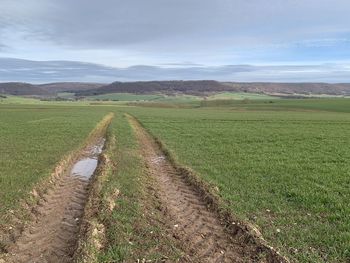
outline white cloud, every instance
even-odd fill
[[[189,62],[194,63],[215,65],[237,63],[273,63],[277,61],[315,61],[322,62],[349,59],[350,37],[350,2],[346,0],[185,0],[102,0],[97,1],[75,0],[38,0],[34,1],[22,0],[0,0],[0,55],[26,58],[35,60],[70,59],[88,61],[116,66],[126,66],[136,64],[156,64]],[[314,47],[319,48],[330,48],[317,53],[301,50]],[[343,49],[342,53],[337,52],[338,45]]]

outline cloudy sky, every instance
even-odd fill
[[[108,78],[100,72],[114,69],[118,71],[125,68],[131,72],[125,80],[132,80],[132,69],[139,65],[149,66],[148,70],[154,69],[151,75],[144,75],[143,79],[162,78],[188,79],[206,78],[206,71],[221,70],[216,74],[208,76],[219,79],[246,81],[303,81],[350,82],[350,39],[350,0],[344,0],[146,0],[101,0],[97,1],[75,0],[0,0],[0,69],[0,81],[15,80],[23,81],[28,78],[25,73],[29,71],[27,61],[61,61],[60,67],[47,69],[44,63],[36,68],[37,78],[50,79],[65,78],[64,61],[89,62],[92,68],[101,67],[99,71],[87,74],[88,80],[109,80],[114,78],[113,72],[108,72]],[[10,58],[23,59],[24,66],[17,59],[14,67],[7,64]],[[196,71],[196,75],[185,74],[184,67]],[[244,71],[241,67],[237,70],[238,65],[245,65]],[[156,77],[164,71],[168,74]],[[71,74],[66,80],[74,79]],[[72,62],[66,62],[71,68]],[[55,69],[60,75],[55,75]],[[24,72],[21,76],[18,71]]]

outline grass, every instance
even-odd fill
[[[141,109],[129,109],[128,111],[138,117],[145,126],[153,134],[164,142],[166,146],[179,162],[192,168],[201,175],[203,179],[219,187],[220,194],[234,214],[245,220],[257,225],[267,240],[296,262],[345,262],[350,259],[350,206],[348,201],[350,197],[350,151],[348,146],[350,135],[350,115],[345,113],[323,112],[297,112],[298,106],[292,111],[272,111],[268,108],[263,111],[233,111],[229,109]],[[330,109],[336,111],[345,109],[347,102],[340,106],[336,104],[328,104],[322,100],[317,104],[317,108]],[[301,108],[305,108],[305,101]]]
[[[58,95],[57,96],[61,98],[68,99],[74,99],[75,97],[75,93],[67,92],[60,92],[56,94]]]
[[[114,210],[110,216],[109,213],[103,213],[99,216],[101,221],[107,225],[106,237],[108,246],[105,249],[99,256],[100,262],[113,262],[111,261],[122,262],[129,255],[132,248],[133,223],[139,215],[140,206],[137,201],[139,197],[141,187],[140,183],[137,179],[142,173],[140,161],[136,153],[136,145],[134,137],[130,136],[131,132],[130,128],[124,119],[118,114],[111,127],[111,133],[118,138],[116,147],[109,152],[111,159],[115,162],[118,167],[114,174],[109,175],[108,182],[103,186],[102,193],[106,200],[111,196],[116,189],[121,189],[123,196],[116,200],[118,210]]]
[[[166,96],[158,100],[158,101],[162,102],[179,103],[190,103],[198,101],[202,99],[201,97],[196,96],[192,95],[178,94],[179,95],[167,96]]]
[[[207,99],[212,100],[225,100],[229,99],[240,100],[248,99],[251,100],[262,100],[260,99],[266,100],[277,99],[278,97],[266,95],[266,94],[249,93],[231,92],[223,92],[221,93],[220,93],[207,97]]]
[[[101,210],[97,219],[106,226],[106,241],[104,249],[97,254],[99,262],[116,262],[144,260],[160,261],[167,257],[175,261],[182,252],[176,250],[173,241],[164,234],[164,228],[157,221],[157,204],[147,192],[149,184],[132,130],[122,113],[127,112],[136,116],[151,133],[162,141],[178,162],[194,169],[203,179],[218,187],[221,196],[233,213],[242,219],[257,225],[266,239],[295,262],[348,262],[350,258],[350,191],[350,152],[349,148],[350,128],[350,99],[313,99],[293,100],[289,99],[261,100],[215,100],[211,105],[195,109],[136,107],[96,105],[82,106],[84,102],[42,102],[10,97],[8,102],[0,102],[0,214],[18,207],[19,201],[26,197],[35,184],[48,177],[56,163],[66,154],[78,147],[97,123],[107,113],[113,111],[117,114],[108,133],[116,138],[116,145],[107,151],[116,169],[111,169],[101,192],[101,203],[105,202],[118,189],[121,193],[115,198],[116,206],[111,213]],[[198,107],[199,101],[189,100],[187,106]]]
[[[69,152],[76,149],[84,140],[97,123],[109,111],[101,108],[95,109],[83,107],[64,107],[24,105],[2,105],[0,108],[0,143],[1,147],[0,162],[0,214],[4,215],[6,210],[18,208],[19,203],[18,200],[26,197],[29,193],[35,184],[48,177],[55,166],[62,157]],[[2,224],[4,219],[0,217]]]
[[[6,94],[6,98],[0,97],[0,104],[37,104],[38,102],[38,100],[33,98],[29,98],[17,96],[7,95]]]
[[[11,105],[15,106],[22,105],[43,105],[50,106],[54,105],[65,106],[80,106],[89,105],[89,102],[83,101],[77,101],[79,102],[73,101],[56,101],[50,100],[52,101],[46,100],[40,100],[39,98],[35,98],[18,96],[6,95],[6,98],[4,98],[0,97],[0,105]],[[61,93],[59,94],[63,94],[62,98],[69,98],[69,93]]]
[[[345,112],[350,113],[350,99],[338,98],[334,98],[330,99],[329,98],[325,99],[285,99],[263,100],[248,100],[214,100],[202,101],[200,104],[201,107],[215,107],[219,108],[226,107],[231,107],[232,109],[239,110],[266,111],[268,110],[273,111],[324,111]]]
[[[313,110],[320,111],[318,110],[324,111],[345,112],[350,113],[350,99],[339,98],[337,99],[315,99],[285,100],[278,100],[273,102],[273,107],[278,107],[281,109],[289,109],[287,108]]]
[[[150,101],[160,99],[164,97],[163,95],[145,95],[139,94],[121,93],[109,93],[111,94],[106,94],[91,96],[85,98],[88,100],[106,100],[125,101]]]
[[[116,205],[112,211],[101,210],[99,214],[99,221],[103,223],[106,227],[106,245],[103,250],[99,252],[97,256],[98,262],[145,262],[148,260],[159,262],[165,258],[176,261],[181,253],[175,249],[171,240],[164,236],[164,230],[159,223],[154,221],[159,212],[154,205],[152,198],[144,191],[148,181],[144,172],[142,160],[139,154],[138,147],[135,137],[131,128],[125,117],[119,113],[113,123],[109,135],[117,137],[115,147],[109,148],[107,153],[117,169],[110,171],[107,181],[103,185],[101,192],[102,199],[106,208],[115,192],[120,192],[120,194],[112,198]]]
[[[101,100],[124,101],[152,101],[150,102],[186,103],[197,102],[203,100],[203,98],[198,96],[181,94],[173,95],[155,94],[151,95],[123,93],[112,93],[108,94],[104,94],[100,95],[90,96],[85,99],[90,100]],[[208,100],[230,100],[228,99],[241,100],[246,99],[257,100],[266,99],[264,100],[273,99],[277,99],[277,97],[269,96],[264,94],[242,93],[225,92],[212,95],[207,97]]]
[[[108,101],[131,102],[146,102],[173,103],[190,103],[195,102],[200,100],[201,98],[196,96],[181,94],[175,95],[169,96],[171,95],[159,94],[141,94],[121,93],[109,93],[111,94],[106,94],[91,96],[84,98],[87,100],[97,100]]]

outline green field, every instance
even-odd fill
[[[111,94],[106,94],[91,96],[85,98],[88,100],[105,100],[124,101],[150,101],[160,99],[164,97],[163,95],[146,95],[126,93],[109,93]]]
[[[169,96],[171,95],[157,94],[141,94],[121,93],[109,93],[111,94],[106,94],[91,96],[86,97],[85,99],[88,100],[96,100],[109,101],[132,102],[138,102],[136,101],[145,102],[162,102],[180,103],[196,101],[200,100],[201,98],[196,96],[180,94],[179,95],[175,95]]]
[[[350,151],[348,146],[350,141],[350,115],[345,113],[321,112],[313,112],[279,111],[252,111],[244,112],[220,109],[210,110],[163,109],[162,111],[155,109],[141,110],[128,110],[137,117],[153,135],[161,139],[179,162],[191,167],[207,181],[219,187],[222,198],[226,200],[230,210],[244,220],[257,225],[266,239],[290,257],[300,262],[342,262],[350,258],[350,206],[348,201],[350,197],[349,187],[350,183]],[[327,106],[324,101],[320,101],[316,108],[331,108],[332,104]],[[338,110],[343,106],[334,104]]]
[[[150,259],[161,259],[163,254],[175,259],[178,251],[172,250],[167,252],[165,247],[152,250],[158,239],[166,243],[171,241],[161,236],[162,229],[148,223],[144,216],[145,211],[152,211],[147,202],[149,197],[144,190],[147,183],[142,176],[142,165],[133,133],[122,114],[127,112],[138,118],[151,133],[162,141],[178,163],[190,167],[204,180],[219,188],[220,195],[234,215],[257,226],[266,240],[295,262],[347,262],[350,258],[350,206],[348,201],[350,197],[350,114],[350,100],[345,99],[261,100],[251,100],[247,102],[232,100],[227,104],[203,105],[194,100],[193,108],[173,108],[110,106],[96,105],[84,106],[80,103],[60,104],[47,102],[34,105],[35,101],[25,105],[22,99],[17,103],[13,101],[0,104],[0,144],[1,148],[0,163],[0,213],[19,207],[19,200],[26,197],[35,184],[48,177],[59,160],[70,151],[77,149],[102,117],[109,112],[117,113],[109,132],[116,136],[116,147],[109,149],[110,155],[117,168],[111,172],[108,184],[104,185],[102,194],[108,196],[117,188],[122,192],[122,198],[118,199],[118,209],[111,215],[101,212],[99,220],[108,223],[107,233],[108,247],[98,256],[101,261],[115,260],[120,261],[146,253]],[[156,240],[147,236],[148,231],[160,233]]]
[[[162,94],[146,95],[141,94],[121,93],[112,93],[108,94],[105,94],[86,97],[87,100],[101,100],[124,101],[152,101],[181,103],[182,102],[199,101],[204,98],[198,96],[181,94],[175,95],[166,95]],[[206,99],[211,100],[231,100],[229,99],[238,100],[248,99],[255,100],[266,100],[275,99],[279,98],[263,94],[245,93],[228,92],[220,93],[208,96]],[[67,97],[67,95],[63,94],[63,97]]]
[[[283,110],[289,109],[294,110],[299,109],[297,110],[302,110],[302,109],[306,110],[317,111],[324,111],[343,112],[350,113],[350,99],[344,99],[341,98],[337,99],[311,99],[291,100],[293,99],[285,100],[281,100],[273,101],[273,108]]]
[[[27,98],[18,96],[6,95],[6,98],[4,98],[0,97],[0,104],[36,104],[40,101],[39,100],[32,98]]]
[[[6,98],[4,98],[0,97],[0,105],[45,105],[50,106],[54,105],[69,106],[76,106],[89,105],[89,102],[85,101],[77,101],[79,102],[73,101],[66,101],[68,100],[60,101],[59,100],[55,101],[54,99],[50,100],[40,100],[39,98],[35,98],[18,96],[6,95]],[[66,94],[61,98],[67,98],[72,95]]]
[[[231,108],[231,110],[235,110],[268,111],[266,110],[273,111],[322,111],[345,112],[350,113],[350,99],[336,98],[338,99],[285,99],[263,100],[265,99],[257,100],[236,100],[228,99],[206,100],[199,102],[198,106],[202,107],[221,108]]]
[[[57,96],[61,98],[68,99],[74,99],[75,95],[75,93],[67,92],[60,92],[56,94],[58,95]]]
[[[36,106],[30,105],[26,106],[22,105],[0,105],[0,144],[1,148],[0,161],[1,172],[0,175],[0,214],[3,215],[5,210],[17,208],[18,204],[18,199],[26,197],[35,184],[49,175],[62,156],[75,149],[81,144],[96,124],[97,124],[108,111],[99,108],[71,107]]]
[[[224,93],[220,93],[207,97],[207,99],[212,100],[224,100],[228,99],[241,100],[247,99],[254,100],[262,100],[260,99],[266,100],[277,99],[278,97],[271,96],[264,94],[247,93],[233,92],[222,92]]]

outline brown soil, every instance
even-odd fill
[[[9,248],[9,255],[8,262],[24,263],[55,262],[70,262],[74,253],[78,236],[79,226],[87,196],[88,181],[71,175],[68,175],[61,178],[55,187],[46,194],[40,204],[35,211],[37,215],[37,220],[23,232],[21,236],[14,245]]]
[[[192,262],[285,262],[271,258],[261,246],[247,238],[241,238],[245,235],[232,235],[227,229],[226,224],[215,211],[209,208],[208,204],[201,195],[192,185],[188,183],[187,176],[181,169],[177,169],[168,159],[162,151],[157,143],[132,116],[129,120],[136,133],[149,174],[156,183],[157,191],[156,195],[160,200],[163,207],[164,216],[175,237],[180,240],[187,256],[182,260]]]
[[[8,228],[10,232],[1,232],[3,251],[5,253],[0,254],[0,262],[19,263],[41,263],[48,262],[53,263],[57,262],[64,263],[73,261],[73,257],[76,250],[80,227],[86,202],[88,198],[91,183],[89,179],[94,171],[94,166],[97,165],[97,158],[101,152],[104,142],[102,138],[114,115],[110,113],[103,118],[89,135],[84,144],[83,148],[64,157],[54,170],[50,178],[38,184],[31,193],[36,203],[23,206],[22,210],[28,211],[32,218],[29,223],[25,224],[23,220],[17,219],[12,222],[19,222]]]
[[[7,253],[5,256],[6,262],[17,263],[61,263],[72,262],[77,243],[79,236],[80,225],[88,195],[90,184],[89,178],[84,176],[84,172],[80,175],[73,173],[75,166],[70,165],[67,170],[62,176],[58,177],[54,184],[41,198],[37,205],[30,211],[35,215],[35,220],[28,225],[21,234],[16,241],[7,248]],[[88,157],[98,157],[97,146],[102,147],[103,143],[103,139],[98,139],[93,143],[85,147],[80,153],[80,155],[75,164],[82,160]],[[89,176],[93,172],[90,168]]]

